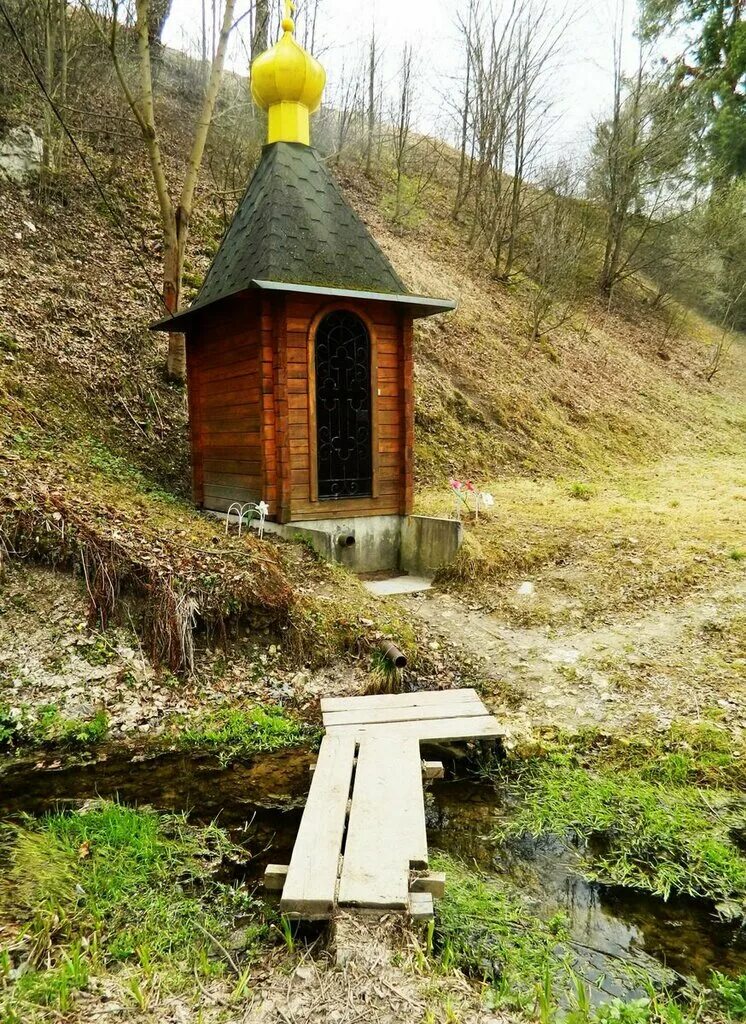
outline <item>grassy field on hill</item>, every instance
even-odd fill
[[[647,287],[631,281],[610,308],[593,298],[579,305],[569,323],[526,353],[525,324],[531,281],[498,282],[449,214],[446,183],[436,181],[406,228],[388,222],[386,169],[371,180],[344,162],[337,168],[344,190],[415,292],[459,297],[457,313],[419,322],[416,333],[416,468],[420,511],[452,514],[451,476],[467,479],[496,495],[496,505],[468,530],[467,545],[441,581],[524,620],[554,621],[598,615],[611,608],[690,592],[711,577],[737,572],[744,543],[738,524],[743,481],[737,464],[746,426],[742,401],[746,354],[738,343],[712,382],[705,374],[719,332],[693,312],[679,318],[672,334],[670,312],[649,309]],[[123,589],[139,590],[150,603],[140,628],[147,651],[176,670],[200,658],[183,639],[191,601],[209,634],[233,617],[271,618],[301,663],[359,650],[361,636],[390,632],[415,654],[417,644],[395,614],[371,608],[358,587],[288,546],[229,542],[190,509],[185,391],[164,378],[162,339],[147,328],[160,311],[152,287],[90,186],[83,169],[72,160],[62,180],[43,191],[0,185],[5,210],[0,259],[5,300],[0,311],[3,521],[7,547],[72,568],[82,542],[89,569],[100,572],[91,591],[93,611],[105,626]],[[111,191],[154,281],[159,271],[155,203],[136,139],[118,165]],[[205,182],[190,249],[189,280],[197,287],[218,244],[223,221]],[[515,582],[534,571],[544,574],[541,599],[528,610],[510,596]],[[119,544],[113,586],[105,581],[112,536]],[[176,167],[180,138],[174,127],[169,158]],[[90,159],[102,172],[107,156],[90,148]],[[161,101],[172,108],[179,98],[171,93]]]

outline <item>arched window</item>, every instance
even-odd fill
[[[366,325],[355,313],[340,310],[331,312],[322,319],[316,331],[315,345],[318,495],[320,501],[372,495],[371,341]]]

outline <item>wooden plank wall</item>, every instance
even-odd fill
[[[260,313],[255,301],[236,299],[204,314],[189,334],[187,341],[190,424],[193,459],[194,496],[196,503],[210,509],[226,511],[233,501],[258,501],[262,496],[262,477],[260,347]]]
[[[287,299],[285,343],[287,374],[287,442],[290,478],[290,514],[293,521],[368,515],[400,514],[411,510],[411,498],[405,481],[411,480],[411,453],[405,458],[405,447],[411,440],[413,409],[410,401],[412,364],[406,353],[407,320],[411,331],[411,318],[404,316],[397,307],[381,302],[345,303],[344,308],[358,312],[370,324],[376,371],[373,376],[375,410],[374,423],[374,497],[329,501],[312,500],[312,465],[314,446],[310,437],[314,422],[310,407],[312,383],[309,379],[309,332],[314,321],[322,311],[340,307],[329,302],[304,296],[294,296]],[[403,387],[407,374],[410,383],[408,388]],[[407,461],[408,473],[403,469]]]
[[[367,515],[402,514],[412,512],[413,380],[411,316],[381,301],[344,305],[360,314],[370,326],[374,361],[374,497],[336,501],[315,501],[312,470],[315,457],[312,366],[309,354],[309,333],[318,314],[336,307],[323,298],[278,295],[242,296],[206,312],[193,327],[187,339],[190,417],[195,501],[207,508],[225,512],[233,501],[268,501],[271,517],[282,522]]]

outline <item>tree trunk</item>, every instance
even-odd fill
[[[251,60],[252,62],[262,53],[268,49],[269,5],[269,0],[256,0],[255,7],[255,15],[254,28],[251,41]]]
[[[460,155],[458,178],[456,196],[452,210],[452,217],[454,221],[458,218],[465,195],[465,179],[467,152],[469,120],[471,101],[472,40],[472,26],[473,4],[469,6],[469,20],[466,32],[466,47],[467,61],[461,126]]]
[[[56,39],[56,28],[55,19],[57,15],[54,4],[50,0],[44,10],[44,77],[46,89],[50,96],[54,96],[55,90]],[[45,103],[43,118],[42,181],[47,182],[54,171],[55,127],[54,115],[50,105]]]
[[[369,61],[368,96],[366,159],[366,176],[371,177],[372,169],[373,146],[375,126],[375,82],[376,60],[376,38],[374,32],[371,38]]]
[[[179,310],[183,271],[183,262],[186,240],[177,229],[172,232],[168,232],[164,240],[163,300],[169,312],[174,314]],[[167,375],[171,380],[182,381],[186,380],[186,366],[185,337],[182,333],[172,332],[168,337]]]

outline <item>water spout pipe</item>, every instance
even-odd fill
[[[390,662],[396,669],[404,669],[407,665],[407,659],[403,652],[390,641],[382,641],[379,646],[379,649],[384,658]]]

